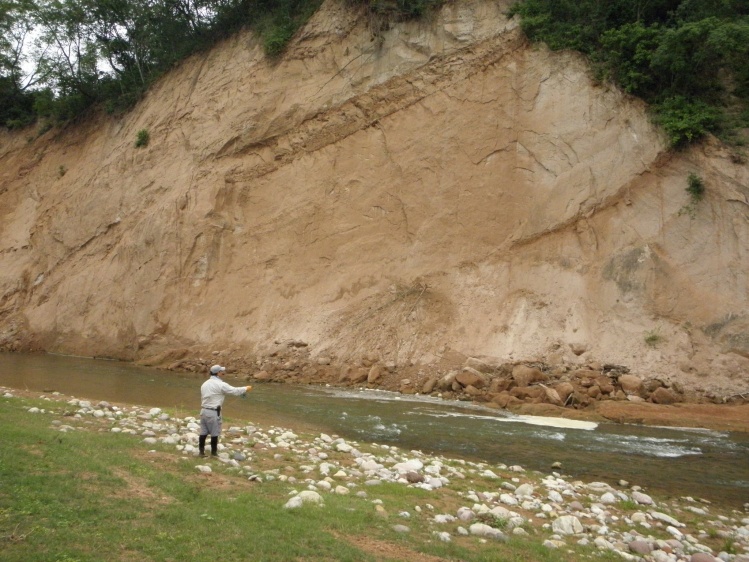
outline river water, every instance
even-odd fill
[[[621,479],[643,487],[645,491],[670,496],[693,496],[736,508],[749,501],[749,434],[695,429],[681,429],[594,423],[516,415],[469,404],[377,391],[255,383],[247,399],[228,397],[225,403],[225,425],[234,425],[243,421],[336,434],[348,439],[394,445],[406,450],[416,449],[445,456],[522,466],[528,469],[550,472],[553,462],[562,462],[561,472],[575,479],[604,481],[614,485]],[[181,415],[199,415],[199,386],[206,378],[202,375],[173,373],[120,362],[51,355],[0,354],[0,386],[39,392],[56,392],[77,397],[176,410]],[[226,381],[237,386],[247,384],[228,375]]]

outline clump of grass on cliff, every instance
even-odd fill
[[[705,187],[703,179],[698,175],[694,173],[689,173],[687,180],[687,185],[686,190],[690,198],[690,202],[679,210],[679,214],[688,214],[692,218],[696,218],[697,207],[704,197],[705,195]]]

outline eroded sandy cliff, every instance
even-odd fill
[[[537,360],[562,370],[593,363],[623,365],[641,377],[657,377],[726,394],[749,392],[749,167],[713,141],[684,153],[669,153],[641,103],[594,81],[581,58],[529,45],[502,5],[474,0],[448,5],[431,21],[399,25],[374,39],[364,18],[330,1],[296,39],[281,61],[269,62],[250,35],[237,36],[205,56],[188,61],[159,83],[135,110],[123,118],[102,118],[28,141],[28,135],[2,135],[0,150],[0,345],[5,349],[34,349],[128,359],[175,367],[193,357],[261,368],[282,341],[305,343],[310,364],[287,363],[278,368],[324,370],[373,363],[413,376],[444,372],[474,356],[495,364]],[[707,187],[706,198],[689,211],[688,173],[699,173]],[[150,131],[149,147],[134,148],[136,132]]]

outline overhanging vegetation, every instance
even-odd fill
[[[523,29],[531,40],[545,42],[552,50],[573,49],[588,55],[600,80],[610,79],[626,91],[642,98],[654,107],[656,121],[663,126],[673,147],[682,146],[711,132],[736,145],[744,142],[738,131],[749,124],[749,2],[744,0],[554,0],[519,0],[510,12],[520,15]]]

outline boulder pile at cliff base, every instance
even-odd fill
[[[677,380],[655,374],[647,377],[632,374],[627,366],[577,359],[575,364],[550,364],[539,361],[523,362],[504,362],[485,358],[467,357],[438,369],[382,361],[375,353],[356,362],[342,364],[326,354],[314,357],[307,342],[290,340],[276,343],[270,354],[260,358],[249,358],[230,353],[213,352],[213,357],[205,359],[183,357],[173,362],[163,357],[153,361],[138,361],[141,365],[165,367],[169,370],[204,373],[219,355],[224,364],[232,365],[231,371],[249,381],[297,384],[327,384],[344,387],[364,386],[408,394],[421,394],[482,403],[491,407],[512,408],[527,404],[544,404],[569,410],[583,410],[603,401],[619,401],[668,405],[677,403],[749,405],[749,388],[713,389],[683,385]],[[189,355],[186,349],[176,355]]]
[[[626,560],[649,562],[749,562],[749,503],[743,513],[735,510],[725,513],[708,501],[687,496],[666,502],[650,496],[638,486],[620,480],[617,487],[601,482],[570,481],[558,471],[545,474],[527,472],[521,467],[445,458],[412,450],[405,452],[393,446],[360,443],[325,434],[305,438],[288,429],[276,427],[264,429],[254,425],[226,428],[217,458],[209,462],[197,457],[199,422],[195,417],[176,418],[158,408],[115,406],[105,402],[94,403],[54,393],[40,396],[50,402],[50,408],[29,407],[28,413],[52,416],[51,425],[60,433],[90,429],[141,436],[145,446],[160,444],[170,446],[187,461],[196,461],[195,470],[210,477],[217,469],[258,482],[277,480],[288,484],[290,499],[277,508],[294,509],[310,503],[327,510],[325,498],[331,494],[348,495],[370,503],[377,514],[391,521],[395,531],[408,534],[414,526],[428,526],[436,539],[448,542],[459,536],[472,536],[478,541],[507,541],[510,534],[537,537],[547,549],[558,549],[573,544],[614,552]],[[450,511],[439,510],[429,503],[413,506],[412,510],[392,514],[377,496],[378,486],[385,482],[420,488],[434,494],[435,504],[443,505],[441,493],[459,481],[463,504]],[[718,552],[707,543],[729,545],[731,550]],[[5,398],[15,398],[14,390],[0,389]]]

